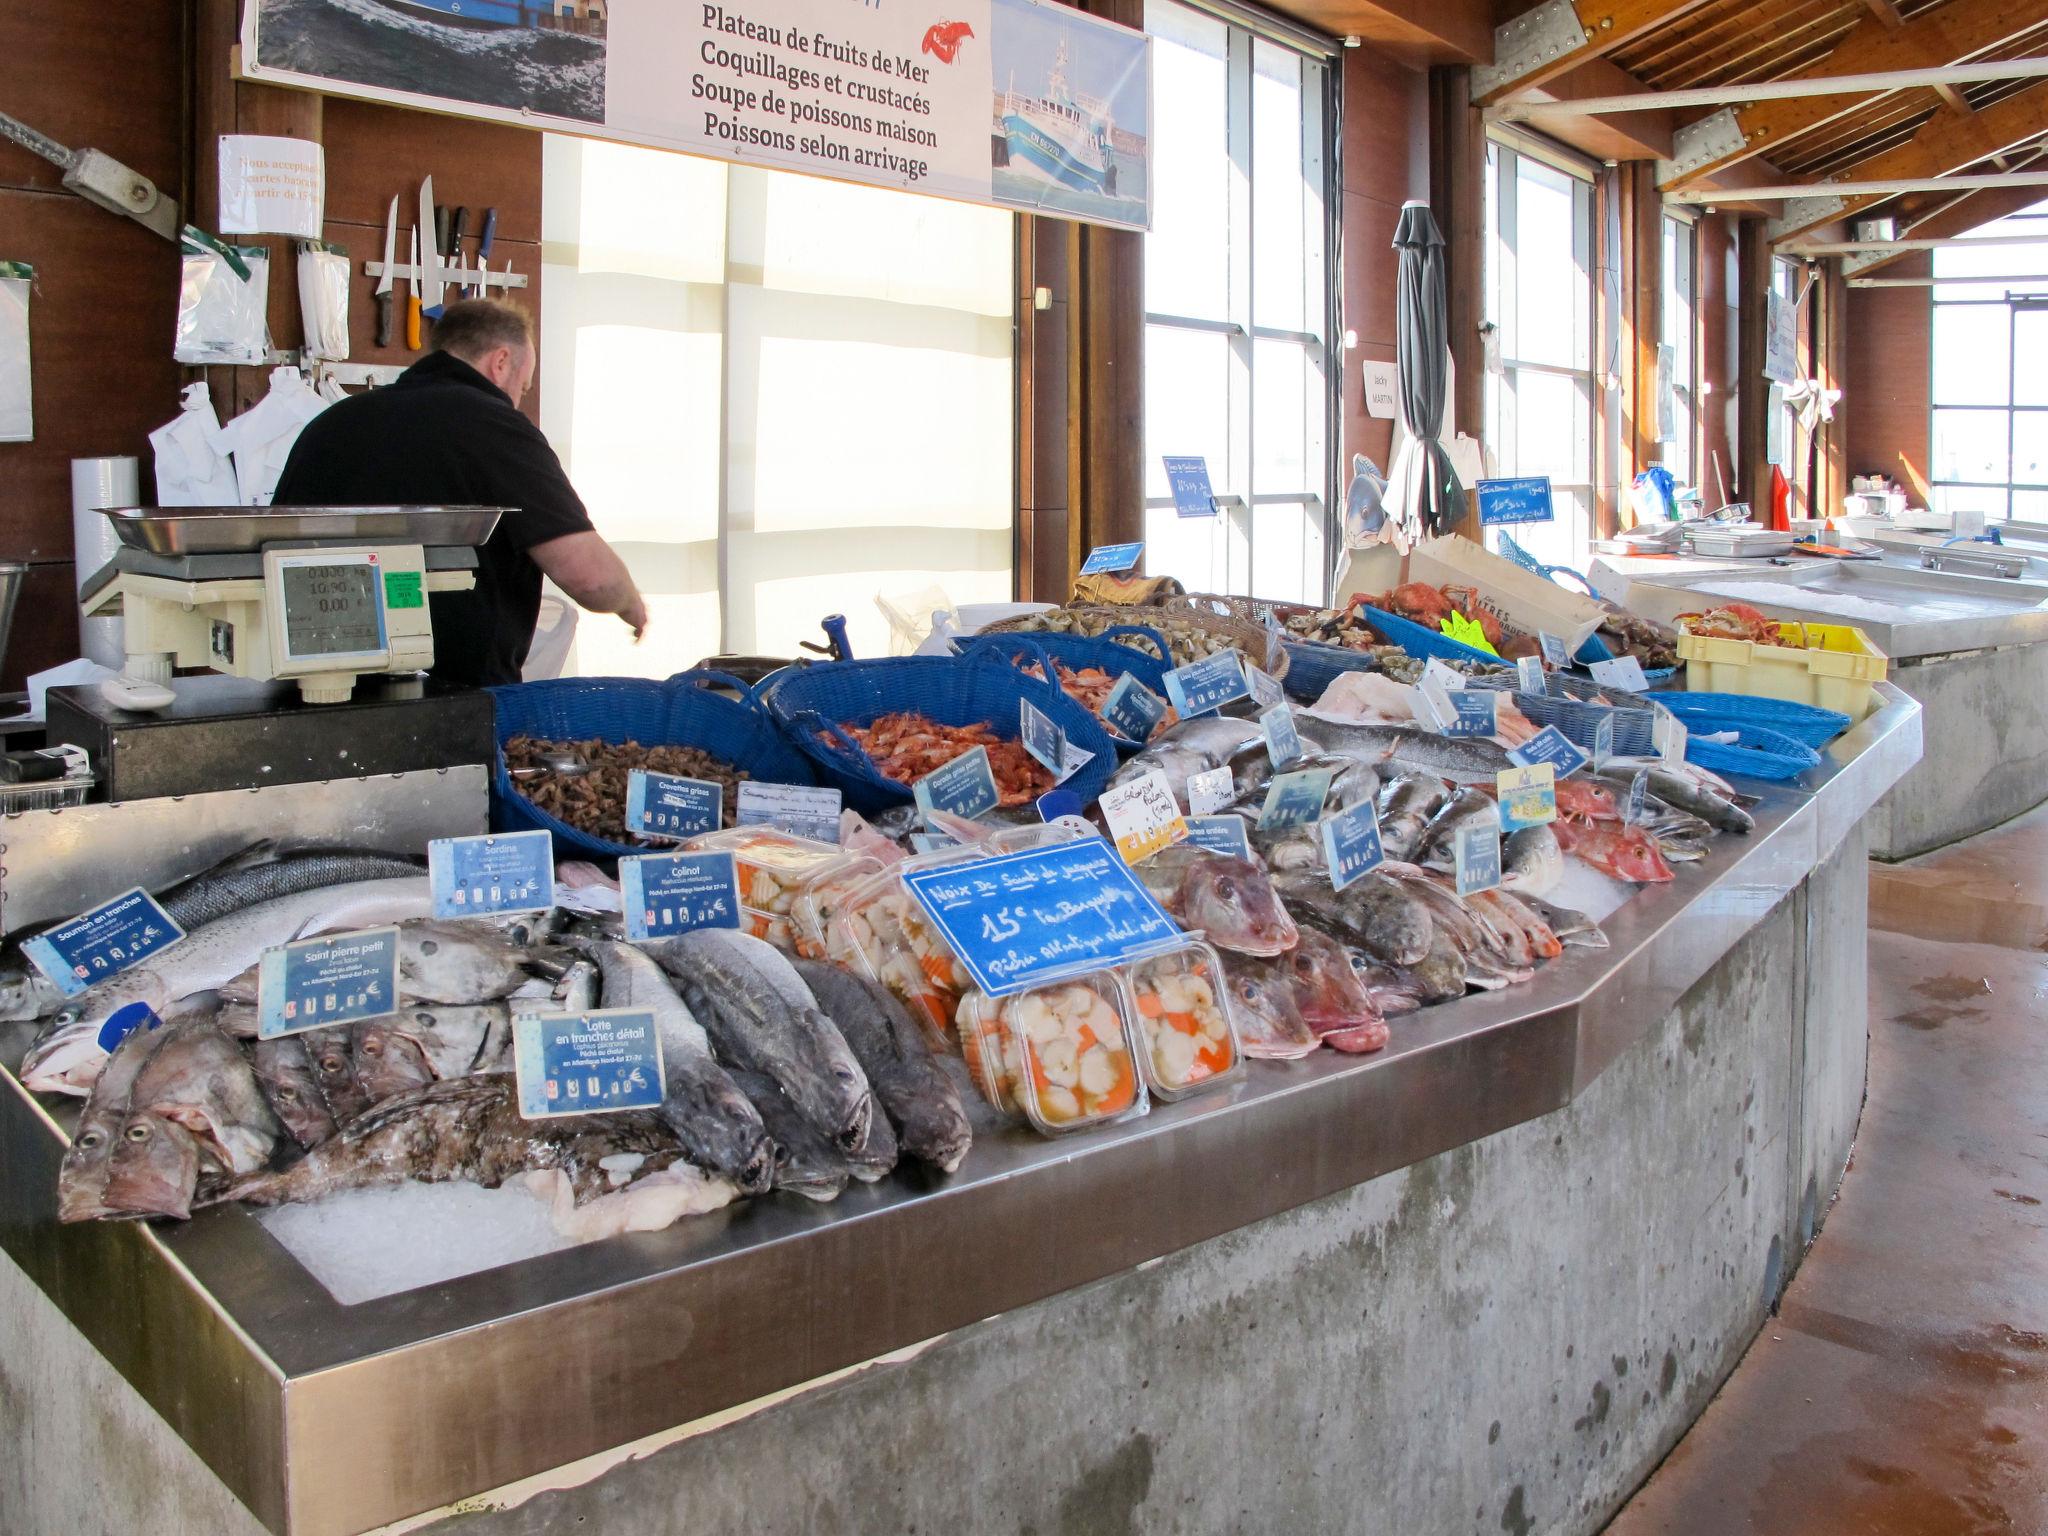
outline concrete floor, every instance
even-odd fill
[[[2041,1536],[2048,1528],[2048,1124],[2048,807],[1966,842],[1899,866],[1871,865],[1871,1030],[1867,1107],[1839,1198],[1780,1308],[1697,1425],[1609,1526],[1609,1536]]]

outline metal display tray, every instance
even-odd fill
[[[267,509],[233,506],[209,507],[105,509],[121,541],[129,547],[160,555],[178,556],[256,552],[271,544],[294,542],[476,547],[490,538],[506,508],[481,506],[451,507],[413,506]]]
[[[1891,660],[2048,641],[2048,588],[2021,582],[1893,566],[1875,562],[1817,562],[1788,567],[1765,566],[1632,576],[1625,605],[1642,616],[1666,623],[1727,601],[1746,602],[1771,618],[1854,626]],[[1830,597],[1848,597],[1877,607],[1877,613],[1830,607]],[[1783,588],[1783,599],[1760,600],[1751,589],[1760,584]]]
[[[54,1184],[78,1103],[38,1100],[11,1073],[34,1027],[0,1025],[0,1246],[267,1527],[288,1536],[337,1536],[405,1518],[822,1377],[1152,1260],[1562,1108],[1583,1092],[1828,856],[1921,755],[1920,705],[1884,684],[1880,708],[1828,748],[1822,764],[1792,784],[1761,785],[1753,835],[1725,838],[1671,883],[1647,887],[1604,923],[1610,949],[1571,949],[1522,987],[1475,995],[1400,1021],[1387,1051],[1262,1067],[1220,1093],[1157,1107],[1150,1116],[1074,1138],[1047,1140],[1022,1129],[982,1138],[952,1178],[909,1166],[828,1206],[765,1200],[345,1307],[245,1209],[219,1206],[186,1223],[57,1223]]]

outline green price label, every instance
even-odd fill
[[[387,571],[384,576],[386,606],[390,609],[417,609],[424,605],[423,573],[415,571]]]

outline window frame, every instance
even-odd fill
[[[1929,304],[1928,487],[1935,496],[1944,488],[2004,492],[2004,522],[2014,522],[2013,501],[2016,493],[2024,492],[2048,495],[2048,481],[2022,481],[2015,478],[2016,436],[2019,415],[2027,411],[2048,419],[2048,406],[2016,405],[2018,365],[2018,324],[2021,313],[2048,313],[2048,277],[2038,292],[2009,289],[2003,298],[1940,299],[1938,288],[1931,290]],[[2002,406],[1942,401],[1935,397],[1934,382],[1941,375],[1934,358],[1934,319],[1941,310],[1996,308],[2005,310],[2008,345],[2006,390]],[[2004,414],[2007,474],[2004,482],[1939,478],[1932,474],[1936,460],[1936,430],[1943,410],[1993,412]],[[2048,219],[2048,214],[2024,214],[2011,217]]]
[[[1684,450],[1687,470],[1679,483],[1698,487],[1703,445],[1701,398],[1701,356],[1704,338],[1700,301],[1701,268],[1698,214],[1667,208],[1662,211],[1660,266],[1663,278],[1659,299],[1659,345],[1666,344],[1664,338],[1683,332],[1686,342],[1686,355],[1690,366],[1682,377],[1674,370],[1673,389],[1685,412]],[[1688,256],[1683,307],[1683,326],[1675,328],[1668,301],[1675,292],[1671,279],[1671,254],[1676,244],[1682,244]],[[1670,236],[1672,231],[1682,231],[1682,237],[1675,242]],[[1678,439],[1659,439],[1660,444]]]

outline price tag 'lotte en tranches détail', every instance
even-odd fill
[[[446,919],[543,910],[553,905],[554,873],[551,835],[541,831],[433,840],[429,845],[429,868],[435,916]]]
[[[665,1088],[659,1036],[653,1012],[619,1009],[567,1014],[521,1014],[514,1018],[515,1065],[521,1118],[533,1120],[658,1108],[664,1102]]]

